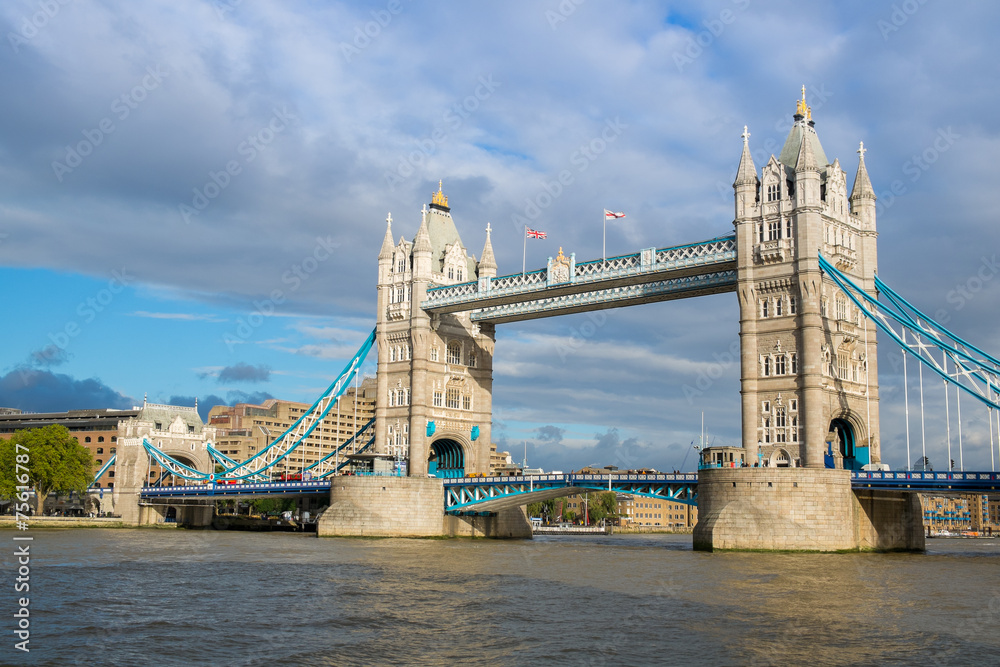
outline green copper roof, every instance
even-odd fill
[[[816,132],[805,120],[796,120],[777,159],[789,170],[794,171],[803,136],[807,137],[818,167],[824,173],[829,162],[821,145]]]

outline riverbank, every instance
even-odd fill
[[[55,528],[127,528],[119,517],[63,517],[41,516],[29,516],[26,521],[29,530]],[[0,516],[0,530],[13,530],[17,528],[17,519],[13,516]],[[176,528],[176,524],[163,524],[162,527]]]

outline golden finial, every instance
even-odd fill
[[[442,190],[442,186],[443,182],[439,179],[439,190],[432,195],[432,204],[441,206],[448,207],[448,198],[444,196]]]
[[[806,104],[806,89],[803,84],[801,91],[802,91],[802,98],[797,102],[797,106],[796,115],[800,115],[804,117],[809,115],[809,110]]]

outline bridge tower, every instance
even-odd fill
[[[449,314],[427,314],[421,307],[429,286],[467,284],[496,275],[497,267],[492,249],[489,225],[480,261],[464,247],[440,185],[429,206],[422,208],[420,225],[412,242],[402,238],[393,242],[390,214],[379,258],[376,342],[378,353],[376,415],[376,455],[407,460],[409,476],[459,477],[471,472],[488,472],[492,406],[492,361],[495,339],[494,325],[472,323],[469,312]]]
[[[778,158],[772,155],[759,176],[750,151],[749,134],[744,128],[742,156],[734,185],[740,315],[743,444],[750,465],[758,461],[774,466],[835,467],[859,468],[866,463],[879,461],[879,416],[876,329],[819,269],[817,255],[821,254],[873,295],[877,265],[875,196],[865,166],[863,144],[852,191],[848,196],[845,173],[837,159],[829,163],[820,143],[803,88],[791,129]]]

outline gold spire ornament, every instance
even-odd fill
[[[439,180],[439,190],[432,195],[432,204],[445,207],[448,207],[448,198],[444,195],[442,191],[442,182],[443,181]]]
[[[811,108],[806,105],[806,88],[804,84],[801,89],[802,97],[797,103],[796,115],[804,116],[807,120],[811,120]]]

